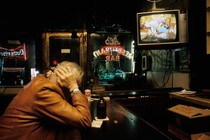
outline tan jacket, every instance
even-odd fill
[[[42,75],[39,75],[24,87],[20,91],[15,97],[3,114],[0,119],[0,140],[51,140],[74,139],[81,139],[79,130],[91,127],[91,115],[86,96],[82,94],[77,94],[70,97],[70,93],[66,94],[69,95],[69,99],[65,96],[62,90],[56,85],[51,82]],[[70,99],[72,103],[67,102]]]

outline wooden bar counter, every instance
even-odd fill
[[[110,119],[103,122],[100,128],[93,128],[93,127],[89,130],[84,132],[83,135],[83,139],[86,140],[107,140],[111,139],[122,140],[152,140],[156,139],[163,140],[175,140],[176,138],[169,133],[167,132],[167,125],[163,125],[166,127],[161,130],[162,129],[157,126],[156,126],[151,123],[133,112],[128,110],[127,108],[120,105],[116,99],[111,99],[107,101],[107,117]],[[96,105],[98,100],[94,99],[94,100],[90,102],[90,105],[92,113],[93,120],[95,119],[96,115]],[[159,119],[161,118],[153,118],[155,119]],[[163,122],[165,118],[162,118]]]

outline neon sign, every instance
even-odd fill
[[[102,46],[100,49],[93,52],[93,56],[96,58],[98,58],[100,56],[105,56],[106,60],[109,61],[118,61],[120,60],[120,56],[124,56],[129,59],[132,59],[133,55],[133,54],[128,51],[125,50],[124,46],[121,46],[120,42],[118,41],[116,36],[112,37],[107,37],[107,39],[105,41],[106,46]]]
[[[6,48],[0,47],[0,56],[7,58],[14,58],[12,57],[20,58],[24,58],[22,59],[26,60],[26,51],[25,44],[23,44],[17,47],[12,49],[8,49]]]

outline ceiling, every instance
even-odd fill
[[[45,2],[29,1],[24,2],[20,1],[4,2],[3,4],[0,4],[0,30],[15,31],[23,31],[58,30],[86,29],[95,30],[100,30],[104,28],[125,28],[129,30],[134,30],[136,22],[136,13],[144,10],[149,11],[147,10],[151,8],[152,4],[146,0],[132,1],[134,0],[126,1],[122,1],[118,3],[112,0],[100,1],[95,0],[83,1],[82,0],[74,1],[59,0],[54,2],[53,1]],[[175,3],[180,3],[180,1],[188,1],[186,0],[162,0],[158,6],[176,6]]]

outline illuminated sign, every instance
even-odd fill
[[[22,59],[26,60],[26,49],[25,44],[23,44],[15,48],[11,49],[0,47],[0,56],[4,57],[5,58],[14,58],[12,57],[19,58],[24,58]]]
[[[124,56],[129,59],[132,59],[133,55],[133,54],[128,51],[125,50],[124,46],[121,46],[119,41],[118,41],[116,36],[112,37],[107,37],[107,39],[105,41],[106,46],[102,46],[100,49],[93,52],[93,56],[96,58],[100,56],[105,56],[106,60],[109,61],[118,61],[120,60],[120,56]]]

